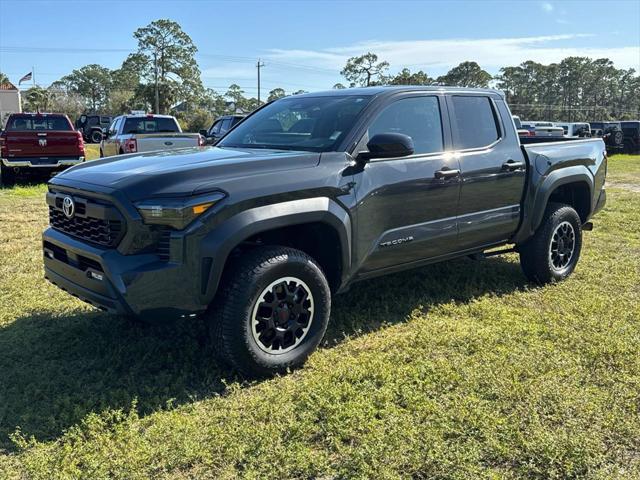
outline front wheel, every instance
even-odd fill
[[[319,344],[325,333],[330,315],[331,295],[327,281],[318,263],[302,251],[286,247],[260,247],[245,253],[224,275],[219,293],[208,314],[211,334],[217,354],[247,376],[263,377],[302,365]]]
[[[579,260],[582,244],[582,222],[574,208],[564,204],[550,203],[546,210],[542,223],[532,238],[519,247],[521,266],[528,279],[537,283],[542,284],[563,280],[573,272]]]

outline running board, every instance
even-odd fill
[[[510,253],[517,252],[516,247],[511,247],[513,248],[508,248],[501,250],[485,252],[481,252],[469,255],[469,258],[476,260],[480,260],[491,257],[505,254]]]

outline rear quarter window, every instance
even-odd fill
[[[461,149],[482,148],[490,145],[500,138],[500,132],[497,122],[497,116],[494,110],[492,103],[488,97],[480,96],[460,96],[456,95],[451,97],[454,109],[453,120],[454,126],[456,133],[456,149]]]

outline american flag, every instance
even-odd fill
[[[32,72],[29,72],[29,73],[22,77],[19,81],[19,85],[24,81],[28,81],[32,79]]]

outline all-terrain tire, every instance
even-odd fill
[[[322,270],[315,260],[303,252],[289,247],[265,246],[248,251],[230,265],[221,280],[221,287],[206,316],[215,350],[219,359],[230,364],[243,374],[250,377],[266,377],[302,365],[322,340],[328,324],[331,305],[331,295],[328,283]]]
[[[612,138],[614,146],[619,147],[623,145],[624,140],[624,136],[623,132],[618,130],[613,133]]]
[[[582,245],[582,222],[577,212],[570,206],[559,203],[549,203],[545,212],[543,220],[532,238],[525,243],[518,246],[520,257],[521,266],[526,277],[531,281],[541,284],[564,280],[574,271],[579,259]]]

